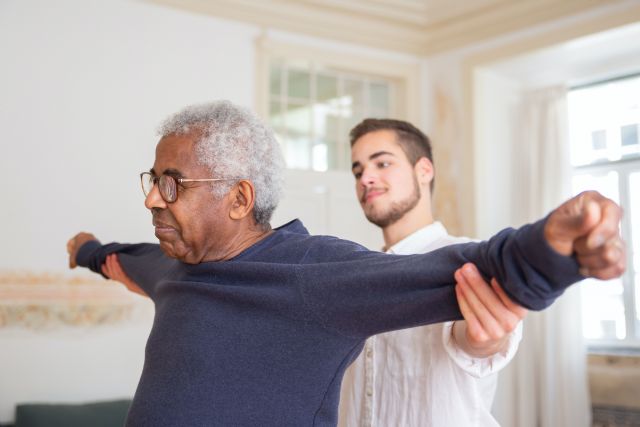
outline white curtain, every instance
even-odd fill
[[[542,312],[530,312],[525,320],[523,338],[515,359],[500,375],[499,386],[494,405],[494,413],[503,427],[588,427],[591,423],[591,416],[586,367],[586,350],[582,336],[579,287],[574,286],[555,302],[552,307]],[[554,87],[524,94],[521,110],[515,128],[512,161],[517,191],[512,195],[514,223],[526,223],[542,217],[570,196],[570,171],[566,95],[566,89],[559,87]]]

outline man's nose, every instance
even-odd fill
[[[363,170],[359,180],[360,184],[364,187],[367,187],[372,185],[376,183],[377,179],[377,175],[372,171],[368,168],[367,168]]]
[[[158,208],[163,209],[167,207],[167,205],[160,193],[158,185],[156,183],[148,194],[145,199],[145,207],[149,209]]]

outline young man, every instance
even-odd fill
[[[474,269],[467,268],[456,277],[458,281],[456,292],[462,313],[467,321],[450,322],[385,333],[368,339],[361,354],[346,372],[341,392],[340,423],[344,426],[384,426],[388,425],[450,427],[498,426],[490,412],[497,380],[496,372],[508,363],[515,353],[521,334],[520,322],[527,310],[512,302],[494,280],[490,286]],[[434,179],[432,149],[428,137],[410,123],[388,119],[366,119],[351,131],[352,165],[358,199],[368,220],[382,229],[386,253],[405,254],[425,253],[447,245],[468,242],[467,238],[450,236],[440,222],[434,221],[431,204]]]

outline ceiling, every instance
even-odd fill
[[[359,43],[385,49],[417,54],[429,54],[455,48],[531,26],[578,14],[600,7],[624,2],[624,0],[148,0],[153,2],[182,9],[251,23],[256,25],[341,41]]]

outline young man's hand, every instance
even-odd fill
[[[491,284],[487,283],[474,265],[469,263],[457,270],[455,274],[456,284],[455,290],[461,312],[465,320],[455,322],[453,328],[453,337],[459,348],[474,357],[487,357],[507,350],[509,346],[509,338],[519,323],[526,315],[528,311],[511,300],[498,284],[496,280],[492,279]]]

